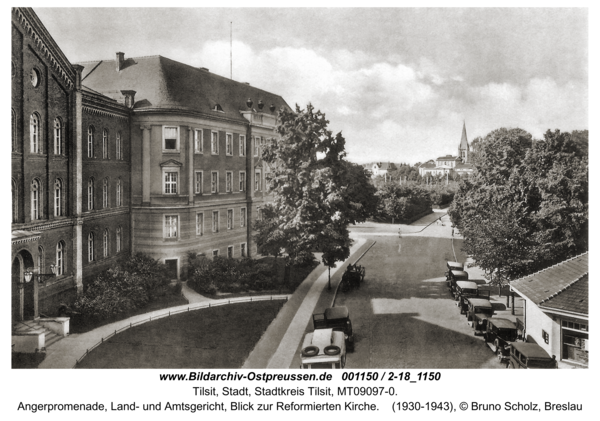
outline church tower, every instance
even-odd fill
[[[469,145],[467,140],[466,127],[464,120],[463,122],[463,126],[461,140],[458,150],[458,157],[461,158],[463,163],[468,163]]]

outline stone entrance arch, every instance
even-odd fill
[[[36,290],[35,279],[33,279],[22,287],[18,286],[20,282],[24,282],[24,273],[27,268],[34,268],[34,261],[32,256],[28,250],[21,250],[16,256],[12,262],[11,277],[12,303],[12,318],[13,322],[34,319],[36,314],[35,296]]]

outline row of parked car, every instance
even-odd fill
[[[449,290],[457,303],[461,314],[465,314],[467,321],[471,326],[475,335],[482,335],[487,345],[496,353],[498,360],[509,368],[558,368],[555,358],[549,356],[543,348],[534,343],[523,342],[516,324],[512,321],[505,318],[494,317],[494,309],[490,299],[490,292],[485,285],[485,280],[469,280],[469,276],[462,263],[447,261],[446,282]]]

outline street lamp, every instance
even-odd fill
[[[41,274],[43,273],[36,274],[38,283],[42,286],[48,277],[49,278],[56,276],[56,264],[51,264],[50,266],[52,273],[48,274]],[[23,288],[25,284],[30,282],[34,275],[33,268],[27,268],[24,273],[24,282],[20,282],[19,285],[20,288]]]

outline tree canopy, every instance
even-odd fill
[[[345,140],[341,133],[335,135],[327,128],[329,121],[309,103],[305,110],[297,106],[295,111],[280,110],[276,131],[280,138],[266,144],[261,157],[271,168],[267,181],[268,189],[273,195],[273,203],[264,207],[262,220],[256,223],[258,248],[261,252],[277,256],[284,249],[288,266],[311,259],[313,251],[323,251],[323,262],[330,267],[349,256],[350,242],[348,224],[362,222],[373,213],[376,202],[374,198],[375,188],[369,183],[368,172],[361,166],[345,161]]]
[[[533,142],[530,134],[520,129],[503,129],[490,132],[479,144],[480,154],[475,164],[476,170],[473,176],[462,182],[449,211],[452,221],[460,230],[465,239],[464,250],[475,259],[475,263],[501,283],[521,277],[587,250],[588,244],[588,157],[582,155],[580,146],[566,133],[547,131],[543,140]]]

